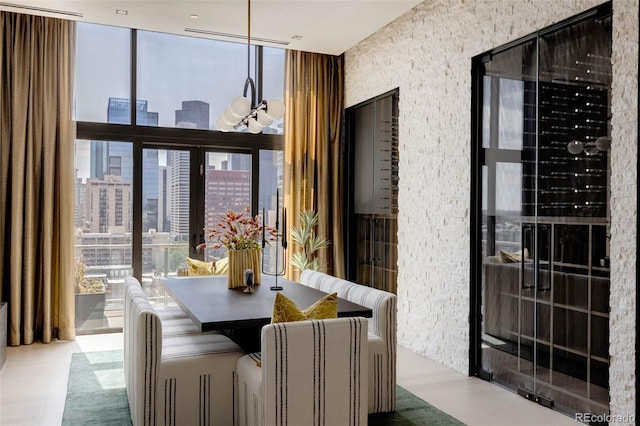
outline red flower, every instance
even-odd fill
[[[237,213],[231,210],[220,215],[220,221],[212,228],[203,228],[206,233],[206,242],[197,246],[198,251],[206,247],[218,249],[224,246],[229,250],[238,250],[250,248],[260,248],[262,244],[262,236],[267,243],[276,239],[277,233],[275,229],[267,225],[263,225],[260,220],[259,216],[251,217],[248,205],[243,212]]]

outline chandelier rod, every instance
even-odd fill
[[[251,1],[247,0],[247,20],[248,24],[247,35],[247,78],[244,85],[243,96],[247,98],[247,91],[250,86],[251,90],[251,95],[250,100],[252,109],[256,108],[255,84],[253,80],[250,76],[250,68],[251,34],[250,30],[251,26]]]
[[[251,24],[251,9],[250,0],[247,0],[247,20],[248,24],[247,35],[247,79],[251,78],[250,77],[250,44],[251,36],[250,32]]]

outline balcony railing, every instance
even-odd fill
[[[109,261],[115,257],[121,259],[131,259],[132,248],[130,244],[119,244],[79,244],[75,246],[77,256],[84,258],[87,265],[87,271],[86,276],[101,276],[105,281],[106,301],[104,305],[104,312],[101,319],[86,321],[78,327],[78,333],[88,333],[110,329],[120,329],[122,325],[124,292],[124,282],[126,277],[132,275],[132,268],[131,263],[113,263]],[[143,289],[153,306],[167,306],[174,303],[165,292],[160,280],[161,277],[175,276],[179,267],[185,266],[185,259],[189,247],[187,243],[159,243],[143,244],[143,271],[141,282]],[[111,256],[117,251],[121,256]],[[94,260],[98,260],[100,264],[95,264]]]

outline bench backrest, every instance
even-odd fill
[[[311,270],[304,270],[300,276],[300,282],[305,285],[318,289],[327,293],[337,292],[339,297],[372,309],[372,318],[370,319],[369,332],[376,334],[395,348],[396,341],[397,313],[397,299],[395,294],[358,284],[326,274],[322,272]]]
[[[347,299],[348,292],[353,287],[358,285],[354,283],[340,278],[339,278],[320,272],[312,270],[304,270],[300,276],[300,282],[306,285],[320,290],[327,293],[331,293],[336,292],[338,296],[343,299]]]
[[[154,308],[148,301],[137,280],[129,276],[125,281],[125,314],[123,331],[124,335],[125,373],[125,381],[133,425],[155,425],[155,402],[157,378],[162,352],[162,324]]]

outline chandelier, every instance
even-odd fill
[[[248,22],[247,39],[247,78],[244,84],[243,96],[239,96],[233,99],[229,105],[218,118],[216,122],[217,128],[222,131],[228,131],[246,126],[249,132],[256,134],[262,132],[263,128],[271,125],[273,121],[283,117],[285,111],[285,107],[283,102],[279,100],[262,100],[256,104],[256,90],[254,81],[250,76],[250,53],[251,49],[250,40],[250,21],[251,11],[250,0],[247,1]],[[250,90],[250,97],[246,96]]]

